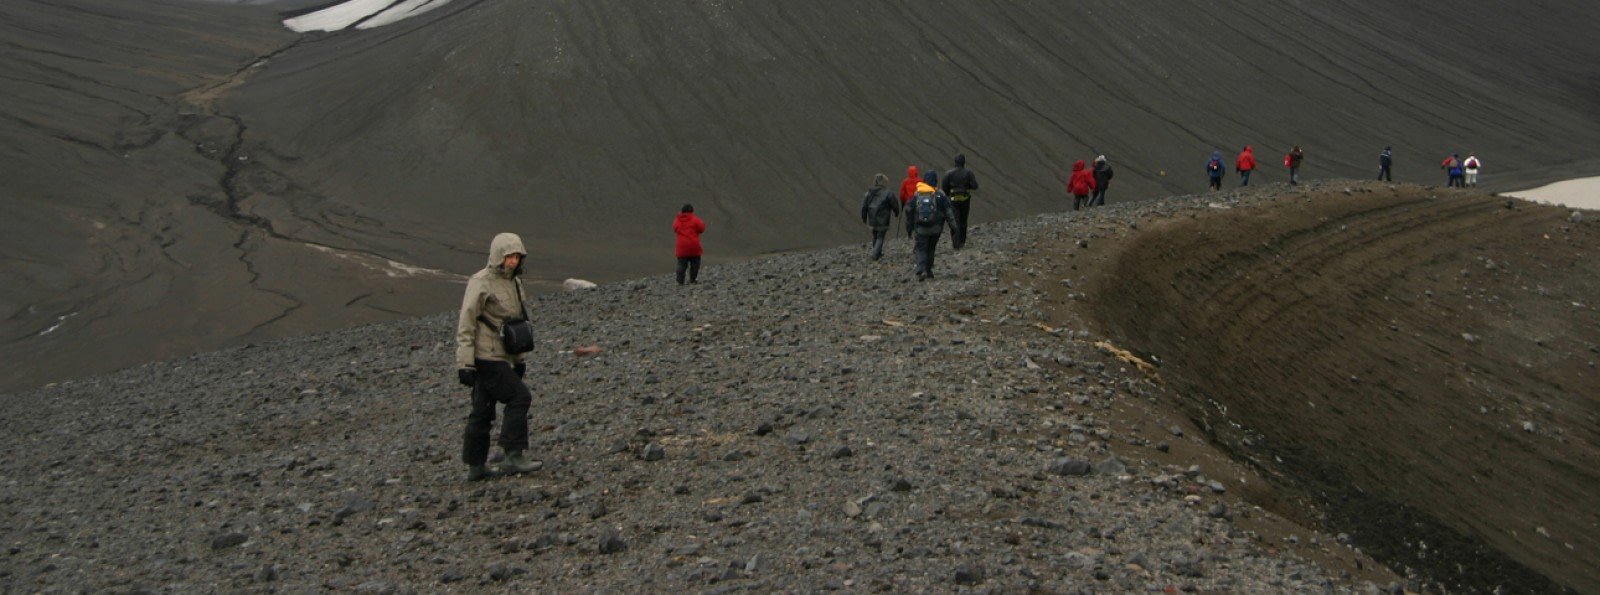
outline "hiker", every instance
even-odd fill
[[[955,167],[946,172],[941,188],[952,202],[955,219],[952,224],[952,245],[954,250],[961,250],[966,241],[968,220],[972,192],[978,189],[978,183],[974,173],[964,167],[966,160],[964,154],[959,153],[953,157]]]
[[[1225,173],[1225,168],[1220,151],[1214,151],[1212,156],[1206,165],[1206,170],[1209,180],[1209,187],[1210,191],[1215,191],[1220,190],[1222,178]]]
[[[879,173],[874,176],[873,186],[864,194],[861,214],[862,222],[870,226],[871,232],[871,260],[876,261],[881,258],[886,235],[891,223],[891,219],[900,214],[901,204],[897,197],[887,188],[889,181],[885,174]]]
[[[1464,173],[1459,154],[1453,154],[1441,161],[1441,168],[1447,172],[1447,187],[1459,187],[1464,186]]]
[[[921,281],[935,277],[933,271],[936,248],[944,227],[950,225],[954,234],[954,212],[949,199],[937,186],[937,175],[932,170],[924,173],[923,181],[917,185],[912,200],[908,205],[906,218],[913,222],[915,233],[914,253],[917,279]]]
[[[1251,174],[1256,167],[1256,161],[1253,155],[1253,147],[1246,145],[1237,158],[1236,163],[1236,170],[1240,178],[1240,187],[1248,186]]]
[[[706,229],[705,223],[695,215],[692,204],[684,204],[672,225],[677,238],[675,252],[677,257],[676,278],[678,285],[684,285],[686,269],[688,274],[688,283],[696,285],[703,251],[699,237]]]
[[[1377,180],[1392,182],[1391,168],[1392,164],[1392,154],[1391,147],[1387,147],[1380,153],[1379,160],[1379,164],[1380,168],[1378,173]]]
[[[1293,185],[1298,185],[1298,172],[1304,157],[1304,153],[1299,145],[1294,145],[1290,151],[1285,157],[1285,165],[1289,170],[1290,183]]]
[[[907,169],[907,176],[900,184],[898,195],[903,210],[915,194],[916,186],[920,181],[917,165],[910,165]],[[905,223],[907,237],[911,239],[913,230],[913,224],[910,217],[907,217]]]
[[[529,473],[540,468],[543,463],[528,459],[525,452],[528,447],[528,412],[532,398],[530,389],[522,382],[527,370],[521,354],[532,349],[531,326],[528,322],[519,277],[526,251],[518,235],[510,233],[500,233],[493,238],[486,266],[468,279],[455,334],[455,356],[459,383],[472,388],[471,406],[463,436],[462,460],[468,466],[467,481],[480,481],[491,476],[486,465],[490,449],[490,435],[498,403],[504,403],[499,442],[506,455],[500,473]],[[525,344],[508,345],[501,331],[508,325],[527,330]]]
[[[1475,155],[1469,153],[1469,155],[1463,163],[1463,167],[1465,175],[1465,186],[1477,187],[1478,176],[1481,163]]]
[[[1095,186],[1091,194],[1088,206],[1100,206],[1104,204],[1105,196],[1110,181],[1115,174],[1105,155],[1098,155],[1093,163],[1092,174]]]
[[[1092,173],[1085,168],[1084,160],[1078,160],[1074,163],[1067,187],[1067,191],[1074,196],[1073,207],[1075,211],[1088,202],[1087,198],[1096,188],[1096,183]]]

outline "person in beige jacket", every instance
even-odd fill
[[[499,470],[503,473],[529,473],[541,467],[541,462],[529,460],[525,453],[528,446],[528,412],[533,396],[522,380],[527,370],[520,354],[507,353],[498,330],[508,321],[526,319],[519,276],[526,251],[519,237],[511,233],[499,233],[492,241],[487,265],[469,278],[458,319],[455,357],[459,382],[472,388],[471,409],[464,432],[462,458],[468,466],[467,480],[476,481],[491,477],[486,465],[490,449],[490,435],[498,403],[505,404],[498,444],[505,450],[505,461]]]

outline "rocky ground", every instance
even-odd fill
[[[963,252],[942,251],[935,280],[917,283],[911,275],[909,242],[898,238],[878,263],[859,244],[707,268],[696,286],[677,286],[668,274],[533,299],[534,318],[544,334],[531,362],[533,450],[546,466],[535,474],[467,484],[458,452],[468,397],[451,370],[453,312],[193,356],[3,396],[0,426],[0,583],[7,592],[571,592],[893,591],[898,592],[1372,592],[1422,588],[1537,590],[1590,585],[1582,572],[1557,582],[1461,583],[1424,566],[1373,560],[1364,530],[1332,523],[1281,467],[1223,453],[1238,446],[1193,404],[1204,379],[1162,346],[1137,343],[1113,317],[1121,300],[1100,299],[1105,273],[1160,263],[1119,261],[1159,230],[1229,211],[1241,225],[1213,227],[1237,238],[1261,229],[1283,203],[1355,200],[1335,181],[1306,190],[1277,185],[1246,193],[1180,198],[981,225]],[[1566,464],[1593,462],[1593,404],[1582,427],[1568,427]],[[1596,245],[1593,220],[1571,223],[1583,250]],[[1434,209],[1453,200],[1502,200],[1465,192],[1416,209]],[[1566,320],[1593,325],[1592,305]],[[574,351],[592,344],[604,351],[582,357]]]

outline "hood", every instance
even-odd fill
[[[932,186],[937,186],[937,174],[933,171],[929,171],[922,174],[922,183]]]
[[[512,233],[500,233],[495,236],[492,242],[487,263],[488,267],[500,267],[504,262],[505,256],[509,254],[521,254],[525,257],[527,253],[519,236]]]
[[[1103,164],[1107,163],[1107,159],[1104,155],[1100,155],[1095,158],[1094,162],[1097,166]]]
[[[1251,146],[1245,146],[1243,150],[1244,153],[1250,153],[1253,151],[1253,147]]]
[[[916,166],[912,165],[907,167],[907,179],[917,179],[919,171]]]
[[[879,173],[874,175],[874,186],[881,188],[886,188],[889,181],[886,175],[881,173]]]
[[[1080,159],[1075,162],[1073,166],[1073,171],[1076,172],[1081,171],[1085,169],[1085,162]]]
[[[954,163],[956,167],[964,167],[966,159],[964,154],[959,153],[954,156]]]
[[[1220,151],[1214,151],[1212,157],[1213,160],[1220,160],[1222,156],[1221,155]]]
[[[935,192],[935,188],[927,182],[919,182],[916,187],[916,191],[918,194],[925,193],[931,193]]]

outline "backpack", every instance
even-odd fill
[[[891,219],[890,201],[895,199],[886,188],[876,188],[869,194],[867,205],[868,218],[871,223],[879,225],[887,225]]]
[[[918,193],[911,199],[915,215],[915,221],[918,226],[939,226],[943,224],[943,217],[938,207],[935,195],[931,193]]]

